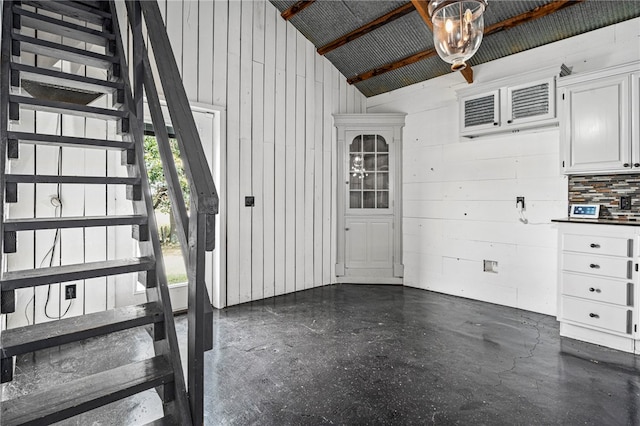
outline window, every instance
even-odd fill
[[[187,274],[180,246],[178,242],[176,225],[171,208],[168,189],[163,170],[156,138],[151,131],[145,128],[145,163],[151,187],[153,205],[158,229],[168,284],[179,284],[187,282]],[[189,188],[180,157],[178,145],[172,130],[168,128],[171,148],[176,166],[181,188],[184,195],[187,208],[189,208]]]
[[[381,135],[359,135],[353,139],[349,149],[349,209],[389,209],[389,146]]]

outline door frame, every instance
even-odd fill
[[[406,113],[376,113],[374,114],[334,114],[334,124],[337,129],[337,207],[336,216],[337,236],[336,261],[335,270],[337,282],[360,283],[378,283],[403,284],[404,267],[402,257],[402,129],[405,124]],[[393,272],[391,277],[370,277],[345,276],[345,265],[346,239],[345,230],[346,200],[345,169],[348,144],[346,140],[346,134],[352,131],[368,134],[379,132],[392,133],[392,140],[388,142],[394,154],[393,165],[394,169],[392,189],[394,193],[393,198]]]

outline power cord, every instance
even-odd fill
[[[60,238],[60,228],[57,228],[55,232],[54,239],[51,247],[44,256],[40,264],[41,268],[45,261],[48,255],[49,257],[49,267],[52,267],[55,254],[55,250]],[[63,203],[61,197],[61,185],[58,183],[56,195],[50,198],[50,202],[54,207],[57,214],[53,214],[57,217],[62,217],[63,209]],[[50,316],[48,313],[48,306],[51,299],[51,284],[48,284],[47,297],[44,308],[44,313],[47,319],[60,319],[68,313],[70,308],[73,303],[73,299],[69,299],[69,304],[63,314],[58,316]],[[62,147],[59,147],[58,158],[58,175],[62,175]]]

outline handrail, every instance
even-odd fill
[[[177,225],[178,238],[187,267],[188,283],[188,358],[187,379],[190,416],[193,424],[199,425],[204,423],[204,352],[212,348],[212,310],[205,282],[205,251],[211,251],[214,247],[215,216],[218,212],[219,204],[218,195],[184,88],[171,46],[157,2],[145,0],[125,0],[133,41],[133,53],[130,66],[133,70],[134,79],[133,86],[134,98],[131,107],[138,121],[138,128],[142,128],[143,112],[143,95],[145,94],[154,129],[171,202],[172,209]],[[190,209],[188,214],[171,150],[151,61],[144,40],[142,29],[142,20],[146,24],[148,41],[156,57],[154,65],[161,84],[173,127],[175,131],[186,177],[190,187]]]

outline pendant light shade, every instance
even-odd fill
[[[434,41],[435,48],[440,57],[445,61],[452,64],[451,69],[457,71],[466,68],[466,61],[473,56],[478,49],[483,38],[484,26],[483,14],[487,5],[486,0],[431,0],[429,4],[429,14],[432,20]]]

